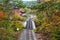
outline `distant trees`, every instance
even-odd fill
[[[14,1],[8,0],[3,0],[5,1],[1,0],[0,5],[0,10],[3,11],[5,15],[3,15],[9,17],[13,14],[14,15],[12,12],[15,7],[16,9],[16,7],[20,9],[21,8],[25,8],[27,6],[23,4],[22,0],[12,0]]]

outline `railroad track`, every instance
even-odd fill
[[[21,35],[21,36],[20,40],[36,40],[36,36],[33,30],[32,21],[33,20],[28,20],[26,26],[26,28]]]

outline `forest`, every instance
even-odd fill
[[[58,0],[55,1],[51,0],[52,1],[48,1],[41,4],[37,3],[39,4],[33,6],[31,9],[36,10],[35,15],[36,13],[36,17],[37,16],[35,20],[36,26],[37,27],[35,31],[38,33],[42,33],[46,35],[49,35],[50,36],[50,40],[60,40],[60,1]]]
[[[36,19],[35,17],[34,21],[36,25],[36,29],[34,31],[37,33],[41,33],[45,34],[45,35],[50,37],[50,40],[60,40],[60,0],[54,0],[56,1],[53,0],[49,0],[51,1],[47,1],[42,3],[37,3],[37,4],[32,6],[31,8],[26,8],[31,10],[34,12],[30,12],[31,14],[36,15]],[[20,0],[21,1],[17,0],[16,0],[12,2],[11,0],[1,0],[0,5],[0,40],[17,40],[18,38],[18,36],[22,31],[24,29],[23,24],[23,20],[24,22],[27,18],[28,17],[23,17],[18,14],[19,15],[15,14],[13,13],[15,13],[14,10],[15,7],[18,7],[18,9],[22,9],[20,8],[24,9],[25,13],[28,14],[30,13],[25,9],[26,7],[25,3],[24,5],[23,2]],[[19,28],[18,32],[17,29],[17,28]],[[10,3],[10,1],[11,1],[11,2]]]

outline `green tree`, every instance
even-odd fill
[[[60,17],[59,12],[60,14],[59,10],[60,12],[60,2],[52,1],[48,1],[50,2],[45,2],[41,4],[38,4],[32,7],[32,9],[36,10],[37,8],[36,14],[39,21],[35,23],[40,25],[36,25],[37,27],[36,31],[37,30],[39,32],[48,33],[52,33],[49,35],[52,35],[52,37],[53,35],[52,40],[59,40],[59,35],[58,37],[59,34],[57,33],[60,33],[58,29],[60,28],[59,26],[60,26],[59,22],[60,24]],[[59,20],[58,21],[58,19],[59,19]]]

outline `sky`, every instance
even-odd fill
[[[25,1],[38,1],[36,0],[22,0]]]

